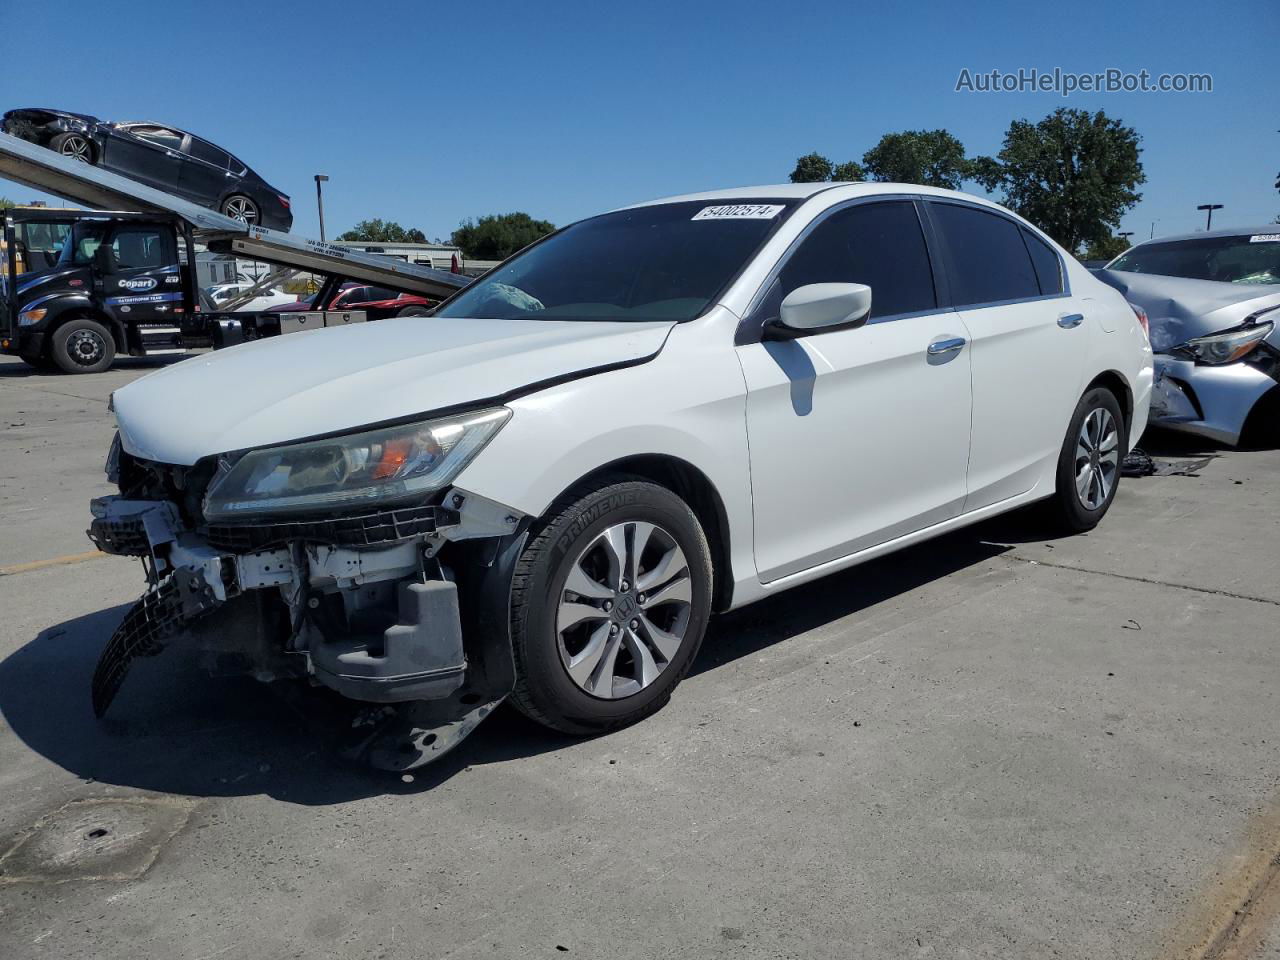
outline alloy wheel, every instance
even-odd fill
[[[1077,441],[1075,461],[1076,492],[1081,504],[1088,510],[1097,510],[1107,501],[1118,476],[1120,461],[1118,429],[1114,418],[1109,410],[1099,406],[1090,412],[1081,425]]]
[[[253,201],[246,197],[235,196],[228,199],[224,204],[223,210],[224,214],[234,219],[242,221],[252,225],[258,223],[258,210]]]
[[[60,147],[60,154],[89,164],[92,160],[91,147],[87,139],[78,135],[70,135],[63,140]]]
[[[73,332],[68,339],[67,346],[67,354],[78,364],[84,366],[93,366],[101,360],[106,351],[106,345],[101,336],[95,331],[86,329],[80,329]]]
[[[671,534],[656,524],[630,520],[610,526],[593,539],[572,564],[558,604],[556,630],[562,664],[572,681],[587,694],[604,699],[621,699],[646,689],[671,664],[685,639],[692,610],[692,582],[686,556]]]

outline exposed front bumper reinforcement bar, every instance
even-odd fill
[[[138,656],[157,656],[179,632],[192,622],[213,611],[220,604],[201,572],[179,567],[140,598],[128,612],[109,640],[96,666],[91,687],[93,708],[96,717],[104,716],[122,685],[132,663]]]

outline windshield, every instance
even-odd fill
[[[544,240],[477,281],[436,311],[435,316],[510,319],[637,321],[685,321],[695,318],[715,299],[786,216],[794,201],[754,201],[746,202],[684,202],[642,207],[608,214],[576,223]]]
[[[1198,238],[1160,243],[1147,243],[1129,250],[1112,263],[1110,269],[1122,271],[1242,284],[1280,284],[1280,232],[1263,234]]]

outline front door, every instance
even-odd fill
[[[183,294],[174,233],[169,225],[140,223],[118,223],[112,232],[107,253],[96,258],[101,275],[105,303],[125,324],[172,323],[175,308],[182,306]]]
[[[106,140],[102,165],[126,176],[162,190],[174,192],[178,187],[183,158],[181,151],[183,134],[165,127],[152,124],[130,124],[114,128]]]
[[[872,313],[867,325],[780,342],[750,342],[737,347],[747,386],[747,411],[757,571],[766,583],[858,552],[959,515],[963,505],[970,434],[971,381],[967,331],[956,312],[939,308],[930,261],[915,204],[909,199],[857,202],[828,214],[788,253],[759,309],[751,317],[751,328],[777,315],[782,298],[801,285],[824,282],[865,282],[872,290]]]

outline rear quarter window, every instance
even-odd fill
[[[1041,294],[1046,295],[1061,294],[1064,290],[1061,260],[1055,251],[1041,239],[1024,227],[1022,233],[1026,246],[1031,258]]]

